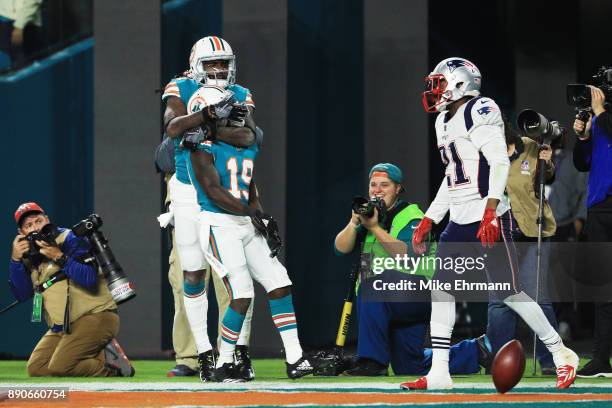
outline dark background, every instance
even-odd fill
[[[167,281],[167,249],[154,217],[161,211],[163,185],[153,166],[153,151],[160,138],[161,100],[158,92],[174,75],[186,69],[190,45],[207,34],[222,35],[237,53],[237,82],[251,88],[257,107],[256,118],[266,135],[258,166],[258,181],[265,209],[279,220],[286,243],[283,256],[294,284],[294,299],[302,342],[313,348],[333,343],[349,271],[349,260],[333,255],[333,237],[349,221],[351,197],[365,193],[368,169],[377,162],[394,162],[404,170],[405,198],[426,209],[442,177],[433,128],[434,115],[426,115],[421,105],[423,79],[440,60],[454,55],[474,61],[483,74],[482,93],[492,98],[513,118],[524,108],[534,109],[571,127],[574,110],[565,104],[565,83],[586,82],[599,66],[611,63],[612,47],[607,26],[612,4],[606,0],[461,2],[414,0],[301,0],[175,0],[166,2],[127,0],[93,0],[93,37],[42,60],[39,64],[0,75],[0,122],[4,137],[5,199],[0,202],[0,240],[8,255],[15,231],[13,212],[20,202],[37,200],[57,224],[69,226],[95,210],[105,219],[104,232],[110,239],[115,254],[136,285],[138,298],[120,307],[122,318],[120,340],[132,356],[154,356],[171,347],[172,294]],[[26,357],[44,328],[29,323],[30,305],[24,304],[0,316],[0,324],[13,334],[0,340],[0,352]],[[282,346],[270,318],[264,293],[258,291],[252,341],[255,355],[276,355]],[[0,285],[0,298],[7,304],[13,299],[6,285]]]

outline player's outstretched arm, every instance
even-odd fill
[[[230,213],[238,215],[249,215],[249,208],[242,203],[239,199],[237,199],[221,186],[219,174],[214,164],[213,156],[207,152],[197,150],[191,152],[191,163],[195,174],[196,180],[212,202],[219,207]]]

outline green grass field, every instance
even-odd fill
[[[178,377],[170,378],[166,377],[166,372],[174,366],[174,361],[163,361],[137,360],[132,362],[136,370],[136,375],[131,378],[108,378],[103,381],[126,382],[198,382],[198,377]],[[101,378],[74,378],[56,377],[30,378],[26,372],[26,361],[0,361],[0,383],[25,383],[74,382],[98,382]],[[256,373],[256,381],[287,381],[284,363],[282,359],[258,359],[253,362]],[[308,376],[299,380],[299,382],[318,383],[328,383],[357,382],[398,383],[414,377],[399,376],[379,377],[351,377],[347,376],[331,377],[318,377]],[[456,383],[491,383],[490,375],[479,374],[453,377]],[[532,382],[554,382],[554,378],[549,376],[532,375],[531,359],[528,359],[523,381],[527,383]],[[612,379],[587,379],[588,383],[612,384]],[[587,360],[583,360],[580,364],[584,364]],[[578,379],[577,384],[582,380]]]

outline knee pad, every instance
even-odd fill
[[[203,255],[197,242],[195,245],[191,245],[185,246],[177,244],[177,248],[179,253],[179,256],[183,270],[188,271],[196,271],[200,270],[205,269],[206,265]]]

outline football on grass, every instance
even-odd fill
[[[525,367],[525,354],[521,343],[517,340],[512,340],[504,345],[497,353],[494,358],[491,369],[492,379],[496,389],[500,393],[505,393],[511,390],[521,379],[523,375]]]

